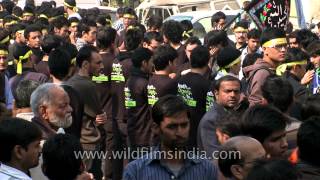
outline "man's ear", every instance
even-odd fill
[[[39,112],[42,119],[49,119],[47,112],[47,107],[43,105],[40,105],[39,108]]]
[[[143,42],[142,46],[144,47],[142,48],[147,48],[148,47],[148,43],[144,42]]]
[[[22,152],[26,150],[20,145],[15,145],[13,149],[13,152],[11,156],[18,160],[19,160],[23,159],[24,155],[24,152]]]
[[[159,135],[160,133],[160,126],[154,122],[152,124],[152,131],[155,135]]]
[[[218,90],[214,90],[214,95],[216,100],[218,100],[219,92]]]
[[[83,68],[87,69],[90,64],[89,61],[85,60],[82,62],[81,68]]]
[[[239,165],[231,165],[230,170],[233,176],[237,178],[235,179],[244,179],[243,174],[243,170],[241,166]]]

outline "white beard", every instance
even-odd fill
[[[68,113],[68,115],[67,113],[63,119],[58,117],[55,115],[54,117],[49,120],[50,123],[55,126],[61,128],[66,128],[70,127],[73,121],[71,114],[72,113]]]

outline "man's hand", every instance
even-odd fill
[[[307,71],[304,76],[301,80],[301,84],[304,85],[305,85],[309,84],[312,80],[314,76],[315,71],[313,70],[309,71]]]
[[[83,172],[83,173],[77,176],[76,179],[77,180],[94,180],[94,178],[93,174],[87,172]]]
[[[106,113],[105,112],[96,116],[96,121],[94,121],[98,124],[96,125],[101,125],[106,123],[107,119]]]

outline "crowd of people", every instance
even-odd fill
[[[224,28],[226,24],[226,15],[220,11],[212,15],[211,22],[212,30],[207,33],[203,41],[194,36],[192,22],[185,20],[180,22],[172,20],[165,21],[156,15],[150,16],[145,26],[140,24],[134,9],[128,7],[118,8],[116,21],[112,23],[109,14],[100,14],[98,9],[78,10],[75,0],[64,0],[64,6],[56,7],[55,1],[43,2],[39,7],[29,0],[22,9],[9,0],[3,0],[0,5],[0,180],[85,180],[94,179],[135,180],[193,179],[280,180],[320,180],[320,101],[320,41],[318,35],[307,29],[293,29],[266,28],[262,31],[251,27],[247,19],[238,20],[229,28],[234,32],[235,42],[230,40]],[[239,152],[241,156],[225,158],[212,155],[226,153]],[[122,152],[135,152],[136,156],[114,156]],[[76,153],[87,153],[80,158]],[[89,156],[103,153],[107,156]]]

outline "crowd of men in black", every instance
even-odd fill
[[[75,0],[64,0],[64,6],[55,7],[55,2],[43,2],[41,6],[35,6],[31,1],[22,9],[9,0],[5,0],[0,3],[0,157],[0,179],[41,179],[60,180],[83,179],[204,179],[273,180],[320,179],[320,97],[318,93],[318,69],[320,65],[320,40],[316,34],[306,29],[299,30],[270,28],[261,31],[251,27],[247,20],[240,20],[232,26],[236,42],[230,40],[223,28],[227,19],[223,12],[214,13],[211,20],[212,30],[201,40],[194,35],[192,23],[187,20],[179,22],[171,20],[163,22],[159,16],[150,16],[145,26],[139,23],[135,11],[128,7],[117,9],[117,19],[113,24],[109,15],[100,15],[98,8],[78,11]],[[166,152],[192,152],[193,156],[167,158],[155,155],[156,151]],[[115,152],[141,152],[146,149],[146,153],[138,157],[113,156]],[[240,152],[241,157],[212,157],[216,152]],[[103,158],[99,156],[91,157],[87,154],[106,153]],[[87,156],[77,157],[75,152],[86,152]],[[205,157],[198,157],[197,152],[206,153]]]

